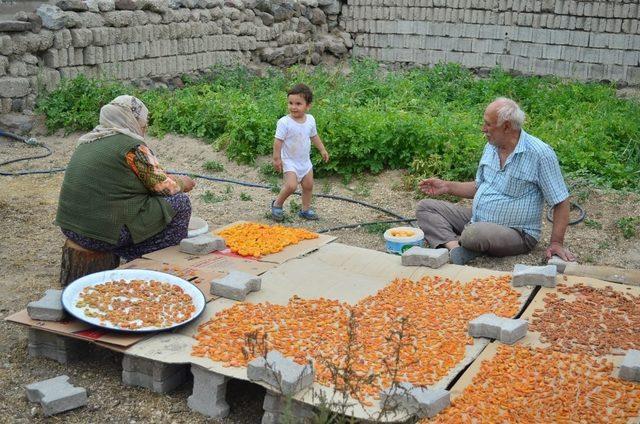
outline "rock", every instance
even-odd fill
[[[88,11],[89,9],[88,5],[81,0],[59,0],[55,5],[64,11],[74,11],[79,12]]]
[[[319,8],[309,8],[308,10],[307,8],[306,16],[312,24],[317,25],[321,25],[326,23],[326,16],[324,12]]]
[[[293,17],[294,13],[294,8],[290,5],[285,3],[274,5],[272,14],[275,22],[282,22],[288,20]]]
[[[99,4],[99,0],[84,0],[84,2],[88,9],[88,11],[96,13],[100,12]]]
[[[11,77],[9,78],[0,78],[0,97],[14,98],[17,97],[23,97],[29,94],[30,88],[29,80],[26,78]],[[0,120],[2,119],[0,116]]]
[[[9,132],[17,134],[24,135],[28,134],[34,127],[37,121],[36,117],[32,115],[32,116],[15,113],[4,113],[0,115],[0,128]]]
[[[55,6],[48,4],[43,4],[37,9],[36,14],[42,19],[42,23],[43,27],[53,30],[58,30],[64,28],[65,24],[65,15],[63,11],[59,8]]]
[[[134,0],[115,0],[114,4],[116,10],[128,10],[132,11],[138,9],[138,7]]]
[[[274,21],[274,16],[268,13],[264,12],[260,14],[260,18],[262,22],[265,26],[269,26],[273,25]]]
[[[11,21],[0,21],[0,32],[18,32],[29,31],[32,29],[32,25],[30,22],[26,22],[15,20],[16,21],[9,20]]]
[[[273,6],[271,1],[269,0],[257,0],[256,2],[255,9],[265,13],[273,14]]]

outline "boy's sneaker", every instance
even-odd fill
[[[281,207],[275,206],[275,200],[273,200],[271,206],[271,210],[272,218],[276,221],[281,223],[284,219],[284,215],[283,208]]]
[[[311,209],[310,209],[306,211],[300,210],[297,215],[301,218],[308,220],[318,220],[319,218],[317,214]]]

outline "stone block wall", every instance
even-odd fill
[[[432,65],[441,62],[457,62],[468,68],[491,68],[499,65],[505,69],[531,75],[553,75],[584,80],[605,80],[640,85],[640,6],[637,0],[387,0],[347,0],[340,17],[343,27],[354,36],[353,56],[368,57],[384,62],[420,65]]]
[[[337,26],[340,3],[336,0],[308,0],[303,2],[258,0],[61,0],[55,5],[43,4],[33,13],[18,12],[14,20],[0,22],[0,113],[33,109],[38,90],[54,88],[62,78],[72,78],[78,75],[111,77],[127,81],[149,81],[206,71],[213,65],[264,63],[281,66],[302,62],[317,64],[329,57],[344,57],[352,45],[350,35],[339,30]]]

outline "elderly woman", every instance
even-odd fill
[[[80,138],[66,171],[60,194],[56,223],[68,238],[86,249],[112,252],[126,260],[137,258],[146,253],[179,243],[187,234],[191,210],[189,198],[185,193],[190,191],[196,184],[187,176],[168,175],[160,166],[157,159],[143,140],[148,127],[148,108],[138,99],[131,96],[119,96],[101,109],[99,125],[90,132]]]

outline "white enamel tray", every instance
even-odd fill
[[[74,281],[65,288],[62,294],[62,302],[65,309],[68,313],[78,319],[93,325],[99,327],[111,330],[139,333],[162,331],[170,330],[184,325],[196,319],[204,310],[206,303],[205,297],[199,289],[194,285],[187,281],[175,276],[157,271],[138,269],[113,269],[115,270],[104,271],[88,275]],[[101,319],[96,317],[90,317],[86,316],[84,310],[75,306],[79,299],[79,295],[84,288],[93,286],[115,280],[154,280],[168,283],[180,286],[191,298],[195,307],[195,311],[191,317],[187,320],[167,327],[157,327],[153,326],[143,327],[136,329],[124,329],[118,326],[107,323],[101,324]]]

